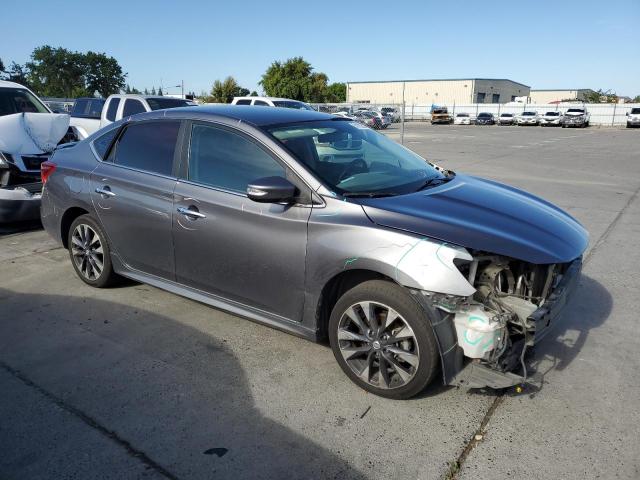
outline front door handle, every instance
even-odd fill
[[[178,213],[180,213],[184,215],[189,218],[195,219],[202,218],[206,218],[206,215],[203,214],[196,210],[191,209],[186,207],[178,207],[177,209]]]
[[[116,196],[116,194],[115,193],[111,191],[110,187],[106,186],[105,186],[101,188],[99,187],[95,189],[95,192],[103,196],[103,198],[112,197]]]

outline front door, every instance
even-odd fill
[[[180,121],[148,121],[127,125],[112,148],[105,162],[101,162],[91,175],[91,191],[92,199],[100,221],[104,226],[115,254],[128,266],[137,270],[171,280],[175,279],[172,234],[173,196],[176,180],[174,173],[174,156]]]
[[[255,140],[234,129],[205,123],[195,123],[191,126],[188,168],[183,181],[178,181],[174,193],[175,212],[173,222],[177,281],[207,292],[292,320],[300,320],[303,308],[307,230],[310,208],[305,206],[255,203],[246,196],[247,183],[262,177],[286,175],[285,167]]]

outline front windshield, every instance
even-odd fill
[[[305,110],[307,110],[316,111],[308,105],[302,102],[292,101],[284,101],[274,100],[273,103],[275,107],[287,108]]]
[[[25,112],[38,113],[50,113],[48,109],[30,92],[27,89],[0,87],[0,116],[1,116]]]
[[[333,120],[318,121],[268,128],[269,132],[330,189],[338,193],[348,195],[365,194],[394,195],[412,192],[424,187],[427,182],[447,178],[421,157],[397,143],[378,133],[356,122],[345,121],[337,118]]]
[[[151,110],[155,110],[175,108],[180,107],[192,106],[195,104],[192,102],[187,100],[172,98],[146,98],[147,101]]]

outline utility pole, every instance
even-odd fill
[[[405,88],[406,82],[403,82],[402,91],[402,104],[401,131],[401,144],[404,145],[404,141],[405,121]]]
[[[185,99],[184,90],[184,80],[181,80],[181,93],[182,99]]]

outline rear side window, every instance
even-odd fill
[[[254,105],[261,106],[270,106],[267,102],[259,100],[256,100],[254,103]]]
[[[131,99],[127,99],[124,104],[123,113],[123,118],[140,113],[145,112],[146,110],[141,102],[137,100]]]
[[[262,177],[277,176],[285,177],[285,170],[273,157],[251,140],[241,135],[225,129],[204,125],[194,125],[192,129],[189,160],[189,179],[196,182],[211,186],[242,193],[246,193],[247,184]]]
[[[106,118],[110,121],[115,121],[116,117],[117,108],[118,108],[120,102],[120,98],[112,98],[109,103],[106,115]]]
[[[172,176],[174,154],[180,125],[179,121],[155,121],[128,125],[109,154],[109,160],[118,165],[168,176]]]
[[[239,100],[234,104],[239,105],[249,105],[251,104],[251,100],[246,99],[243,99]]]
[[[112,142],[116,136],[119,129],[117,128],[113,128],[106,133],[94,140],[93,145],[96,152],[100,158],[104,160],[106,154]]]
[[[88,100],[86,99],[79,99],[75,101],[71,115],[72,116],[77,117],[84,116],[84,112],[88,104]]]

